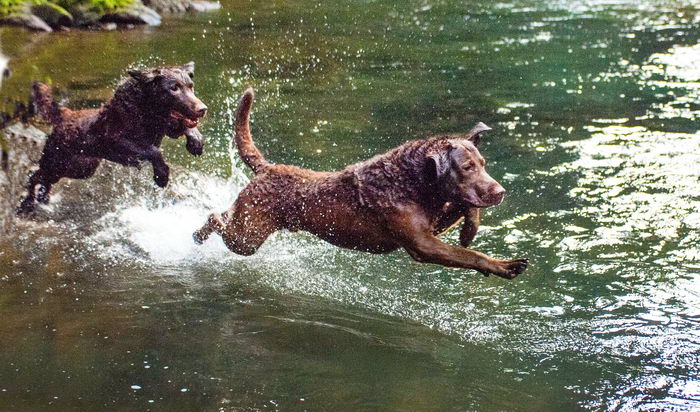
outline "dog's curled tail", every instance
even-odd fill
[[[45,120],[54,125],[60,123],[62,119],[61,111],[59,105],[54,101],[50,86],[48,84],[40,82],[34,82],[32,90],[32,100],[36,107],[37,111]]]
[[[254,97],[254,93],[252,88],[248,88],[242,95],[236,114],[234,137],[240,156],[247,165],[257,174],[263,170],[269,164],[254,144],[251,136],[249,123],[252,104]]]

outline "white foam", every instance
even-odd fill
[[[103,216],[98,223],[103,229],[93,236],[91,240],[99,244],[110,243],[104,250],[116,255],[131,254],[134,246],[148,256],[146,260],[159,265],[179,264],[186,261],[214,260],[232,256],[221,241],[214,237],[203,245],[195,245],[191,234],[204,223],[211,212],[221,212],[228,209],[245,183],[241,181],[241,176],[227,180],[191,172],[184,180],[176,182],[155,202],[139,197],[135,200],[131,198],[124,199],[122,204]],[[122,247],[126,243],[129,247]]]
[[[207,255],[212,258],[211,254],[222,254],[228,252],[221,242],[211,241],[199,246],[193,242],[192,233],[206,221],[207,211],[185,204],[179,203],[174,205],[153,209],[137,206],[124,209],[118,218],[124,231],[128,233],[129,239],[141,249],[147,253],[154,263],[165,264],[197,259]]]

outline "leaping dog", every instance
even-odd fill
[[[206,114],[207,108],[195,95],[193,88],[194,62],[180,66],[128,71],[130,76],[119,84],[112,99],[97,109],[72,110],[58,105],[53,99],[50,86],[38,82],[33,85],[33,98],[39,113],[54,127],[45,144],[38,170],[31,175],[27,187],[27,194],[18,208],[18,214],[28,214],[34,210],[37,202],[48,203],[51,187],[62,178],[85,179],[92,176],[103,159],[129,166],[136,166],[143,162],[150,162],[153,166],[153,177],[158,186],[165,187],[169,179],[169,169],[159,148],[165,135],[175,139],[185,134],[187,139],[186,148],[194,156],[202,155],[203,149],[203,137],[197,128],[199,120]]]
[[[256,175],[240,194],[231,208],[220,215],[212,213],[204,226],[193,234],[195,241],[200,244],[214,232],[218,233],[231,251],[243,255],[252,255],[271,234],[280,229],[307,231],[336,246],[375,253],[387,253],[403,247],[416,261],[476,270],[486,275],[492,274],[512,280],[527,268],[527,259],[499,260],[467,248],[476,234],[479,223],[480,209],[502,203],[506,190],[486,173],[484,160],[477,148],[482,132],[490,129],[481,122],[466,134],[447,134],[408,142],[383,154],[334,172],[319,172],[288,165],[277,165],[267,162],[253,143],[250,131],[249,120],[254,94],[249,88],[243,95],[236,116],[234,139],[241,157]],[[461,247],[443,243],[437,236],[459,222],[465,218],[460,235]]]

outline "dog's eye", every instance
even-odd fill
[[[470,162],[465,164],[462,167],[462,169],[467,171],[473,169],[474,165],[474,163]]]
[[[172,84],[174,85],[171,85],[169,89],[174,92],[178,90],[179,88],[180,87],[176,84]]]

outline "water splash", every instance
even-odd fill
[[[135,245],[142,253],[141,258],[146,262],[165,265],[174,265],[189,261],[216,260],[229,254],[222,242],[207,242],[199,247],[192,241],[192,233],[204,223],[208,214],[214,211],[219,212],[227,209],[233,201],[242,187],[236,179],[222,179],[193,173],[186,178],[180,180],[170,189],[176,196],[154,205],[146,199],[118,206],[97,221],[97,225],[103,228],[88,240],[97,243],[112,243],[111,254],[119,250],[123,253],[129,248],[119,247],[119,243]]]

